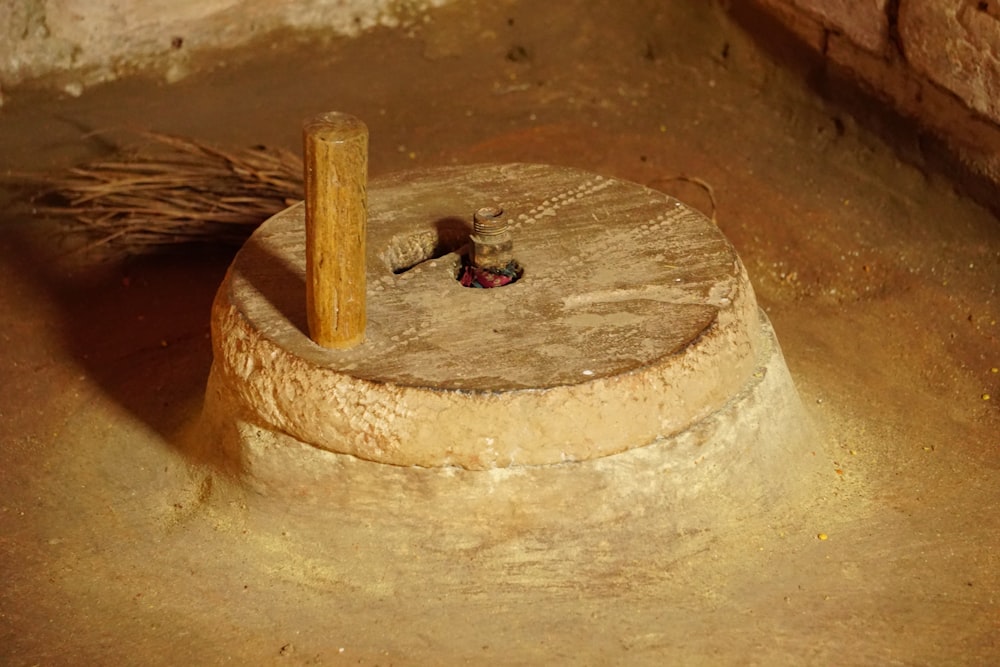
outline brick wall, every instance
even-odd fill
[[[955,0],[948,2],[937,0],[901,0],[897,10],[896,23],[900,48],[907,61],[918,73],[955,94],[973,109],[996,122],[1000,122],[1000,0]]]
[[[817,53],[826,63],[827,75],[851,78],[873,98],[886,105],[902,118],[913,122],[925,132],[924,151],[948,154],[943,159],[959,170],[974,194],[989,200],[985,202],[1000,209],[1000,57],[1000,0],[751,0],[759,8],[783,25],[797,40]]]

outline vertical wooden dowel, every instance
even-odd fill
[[[363,342],[366,321],[366,268],[365,264],[367,209],[366,193],[368,146],[368,129],[361,120],[346,114],[331,112],[318,115],[304,124],[306,235],[306,294],[309,334],[313,341],[326,348],[341,349],[353,347]]]

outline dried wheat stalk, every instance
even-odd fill
[[[150,142],[150,149],[134,156],[96,162],[69,170],[65,175],[51,182],[44,200],[59,203],[38,207],[44,212],[68,217],[94,240],[83,249],[109,245],[136,254],[154,247],[191,242],[240,243],[263,221],[302,197],[302,162],[290,151],[258,148],[229,152],[189,139],[157,133],[142,133]]]

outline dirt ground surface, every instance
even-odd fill
[[[958,193],[948,177],[913,161],[911,146],[888,145],[870,129],[884,122],[850,114],[816,92],[816,79],[774,60],[770,35],[751,35],[713,2],[458,2],[405,25],[346,40],[317,35],[272,37],[246,52],[201,59],[200,73],[173,85],[136,79],[107,84],[74,98],[25,89],[9,91],[0,118],[0,171],[60,171],[109,152],[100,130],[154,129],[234,148],[261,144],[299,149],[301,120],[332,108],[356,114],[371,127],[371,176],[416,166],[523,161],[572,166],[657,187],[713,214],[742,256],[819,434],[813,451],[823,474],[807,479],[806,501],[773,496],[712,520],[715,497],[706,497],[700,524],[683,528],[642,511],[559,530],[457,520],[463,509],[424,497],[415,522],[397,502],[384,515],[257,494],[192,457],[184,444],[198,416],[211,360],[209,306],[232,256],[232,249],[116,259],[64,255],[69,243],[55,225],[3,193],[0,383],[0,662],[11,665],[340,664],[391,665],[509,664],[980,665],[1000,662],[1000,227],[994,215]]]

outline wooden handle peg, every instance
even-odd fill
[[[351,348],[363,342],[366,323],[366,254],[368,129],[362,121],[347,114],[330,112],[318,115],[305,122],[303,130],[305,165],[306,244],[306,294],[309,334],[314,342],[324,347],[335,349]]]

